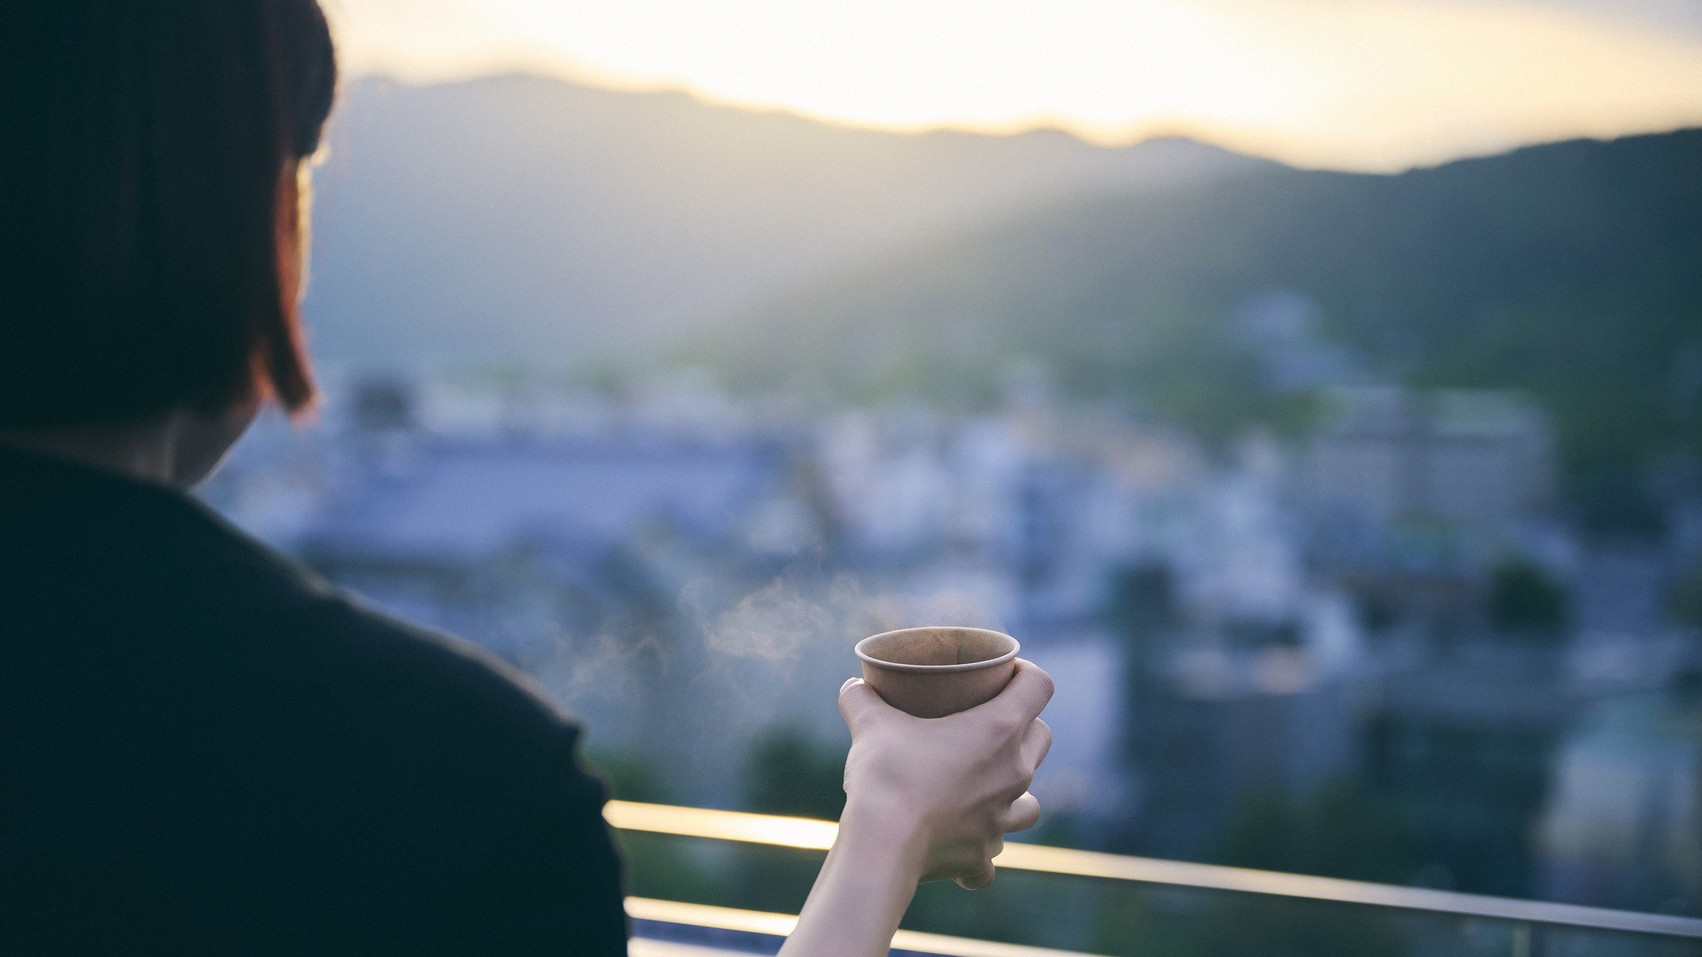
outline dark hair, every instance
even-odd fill
[[[337,79],[330,33],[317,0],[53,0],[13,4],[0,21],[28,21],[11,31],[22,69],[2,88],[7,145],[0,153],[0,189],[7,193],[0,233],[0,427],[39,428],[131,421],[184,405],[212,413],[252,394],[268,396],[293,413],[312,404],[314,389],[294,300],[296,263],[286,260],[296,210],[282,208],[284,171],[317,150]]]

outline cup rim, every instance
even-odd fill
[[[864,663],[891,671],[926,673],[946,673],[978,670],[1000,665],[1015,658],[1020,653],[1020,643],[1010,635],[989,629],[967,626],[945,625],[926,625],[896,629],[863,638],[854,645],[854,653]],[[895,662],[873,657],[864,651],[865,645],[878,639],[909,632],[949,630],[977,632],[1005,639],[1011,643],[1010,650],[996,657],[972,662],[932,665]]]

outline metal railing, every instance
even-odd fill
[[[790,934],[796,922],[797,916],[635,897],[627,899],[627,913],[641,928],[648,923],[706,928],[754,937],[783,938]],[[1077,952],[1010,944],[901,929],[895,934],[892,945],[894,950],[949,957],[1092,957]]]
[[[1326,902],[1461,919],[1505,921],[1516,924],[1651,936],[1674,941],[1694,941],[1702,954],[1702,919],[1461,893],[1233,867],[1117,855],[1011,842],[995,862],[1003,870],[1207,891],[1231,892],[1273,899]],[[623,831],[823,852],[832,845],[838,825],[825,821],[688,807],[610,801],[604,813],[611,826]],[[711,927],[734,932],[783,937],[796,919],[787,915],[633,898],[628,905],[634,920]],[[1039,957],[1067,952],[902,931],[894,949],[966,957]]]

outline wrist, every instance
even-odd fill
[[[919,883],[925,871],[930,845],[925,827],[913,807],[903,802],[874,800],[853,796],[848,799],[841,817],[834,850],[912,886]]]

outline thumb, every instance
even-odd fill
[[[838,702],[841,715],[854,736],[872,721],[878,720],[878,715],[891,709],[863,679],[854,677],[845,682],[840,689]]]

